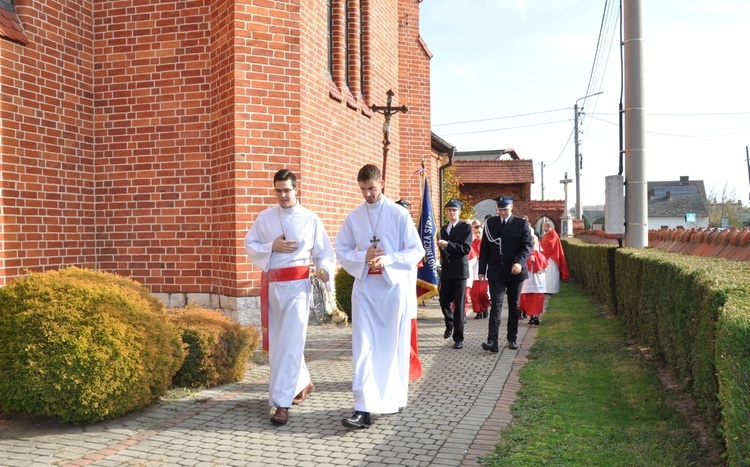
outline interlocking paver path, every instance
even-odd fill
[[[518,352],[504,348],[498,355],[483,351],[480,346],[487,333],[487,320],[467,318],[464,350],[454,350],[452,339],[443,340],[444,322],[437,301],[432,299],[419,309],[419,348],[423,366],[423,378],[410,384],[409,404],[401,415],[374,416],[372,427],[362,430],[349,430],[341,425],[341,419],[351,414],[353,407],[352,392],[351,327],[309,326],[306,354],[307,362],[316,387],[305,403],[291,408],[289,425],[272,426],[267,401],[268,365],[258,366],[248,371],[244,381],[206,390],[170,403],[159,403],[141,412],[94,425],[72,426],[26,416],[0,419],[0,466],[80,465],[103,466],[319,466],[324,465],[357,466],[397,465],[402,466],[477,466],[477,457],[491,453],[499,430],[511,420],[509,409],[518,387],[517,371],[523,364],[536,332],[523,321],[519,324]],[[501,340],[504,336],[506,310],[501,327]]]

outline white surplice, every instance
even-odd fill
[[[353,384],[354,406],[355,411],[381,413],[393,413],[406,406],[408,393],[409,372],[410,310],[414,305],[415,287],[413,276],[415,268],[425,253],[413,221],[406,210],[383,196],[379,202],[371,204],[365,202],[350,213],[336,236],[335,245],[337,259],[343,268],[355,278],[352,294],[352,339],[354,370]],[[383,263],[385,268],[382,274],[368,274],[369,269],[366,263],[366,251],[370,246],[373,235],[379,239],[378,246],[384,249]]]
[[[545,272],[546,274],[546,293],[553,294],[559,293],[560,287],[560,271],[558,265],[552,258],[548,258],[548,266]]]
[[[270,375],[269,386],[269,406],[290,407],[294,397],[312,381],[304,359],[304,353],[311,298],[311,283],[309,279],[288,281],[270,282],[268,286],[268,327]],[[272,269],[309,265],[311,255],[316,269],[325,269],[333,279],[335,270],[335,258],[330,240],[320,219],[315,213],[303,207],[298,203],[291,208],[271,207],[261,212],[245,237],[245,247],[252,263],[266,272]],[[272,252],[272,242],[283,234],[290,240],[297,240],[299,249],[291,253]]]
[[[534,293],[541,293],[543,294],[547,292],[547,284],[546,280],[547,268],[539,270],[536,263],[528,271],[529,273],[529,277],[523,281],[521,292],[521,294]],[[535,240],[532,251],[540,251],[540,247]]]

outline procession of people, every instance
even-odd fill
[[[367,163],[358,171],[356,180],[364,201],[347,215],[332,243],[318,214],[300,205],[296,175],[286,169],[277,171],[272,181],[278,204],[259,213],[243,241],[250,261],[262,270],[260,299],[264,349],[269,354],[269,405],[274,409],[270,421],[278,426],[288,423],[291,406],[305,402],[315,387],[304,357],[309,309],[312,298],[310,282],[311,266],[329,291],[337,264],[354,278],[352,294],[353,413],[340,421],[347,428],[362,429],[373,425],[373,414],[400,414],[407,405],[409,382],[422,376],[417,346],[416,309],[419,289],[417,274],[427,262],[437,273],[436,260],[439,251],[440,273],[434,279],[445,324],[444,339],[453,338],[453,349],[463,349],[465,318],[470,303],[476,319],[488,318],[488,336],[480,348],[498,354],[501,311],[505,295],[508,301],[507,348],[516,350],[519,317],[522,310],[531,318],[529,323],[538,325],[549,295],[559,291],[559,282],[569,275],[560,241],[550,222],[544,222],[544,236],[539,241],[526,218],[513,215],[513,197],[497,197],[497,216],[486,216],[484,224],[476,219],[461,220],[462,202],[454,198],[445,203],[446,224],[437,232],[429,231],[427,242],[410,215],[408,203],[386,198],[383,175],[379,167]]]

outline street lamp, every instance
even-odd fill
[[[598,95],[603,94],[603,92],[599,92],[590,94],[580,98],[575,101],[574,110],[574,136],[575,158],[575,172],[576,194],[576,218],[581,220],[583,215],[581,201],[580,172],[581,165],[580,160],[578,130],[578,118],[579,114],[578,107],[578,102],[584,99]]]

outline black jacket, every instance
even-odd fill
[[[507,224],[502,226],[500,216],[495,216],[488,219],[485,224],[480,248],[479,263],[479,274],[483,274],[489,279],[505,282],[524,280],[528,278],[526,263],[533,249],[532,238],[528,221],[519,217],[511,216]],[[514,263],[519,263],[522,267],[521,273],[517,275],[511,274],[511,269]],[[502,255],[500,251],[500,247],[497,243],[490,240],[490,238],[501,241]]]
[[[449,242],[446,248],[441,250],[441,274],[440,276],[442,280],[451,280],[466,279],[470,277],[469,274],[468,255],[471,249],[472,235],[472,229],[470,224],[459,220],[451,230],[450,236],[447,232],[447,225],[443,226],[440,231],[440,239],[445,240]]]

